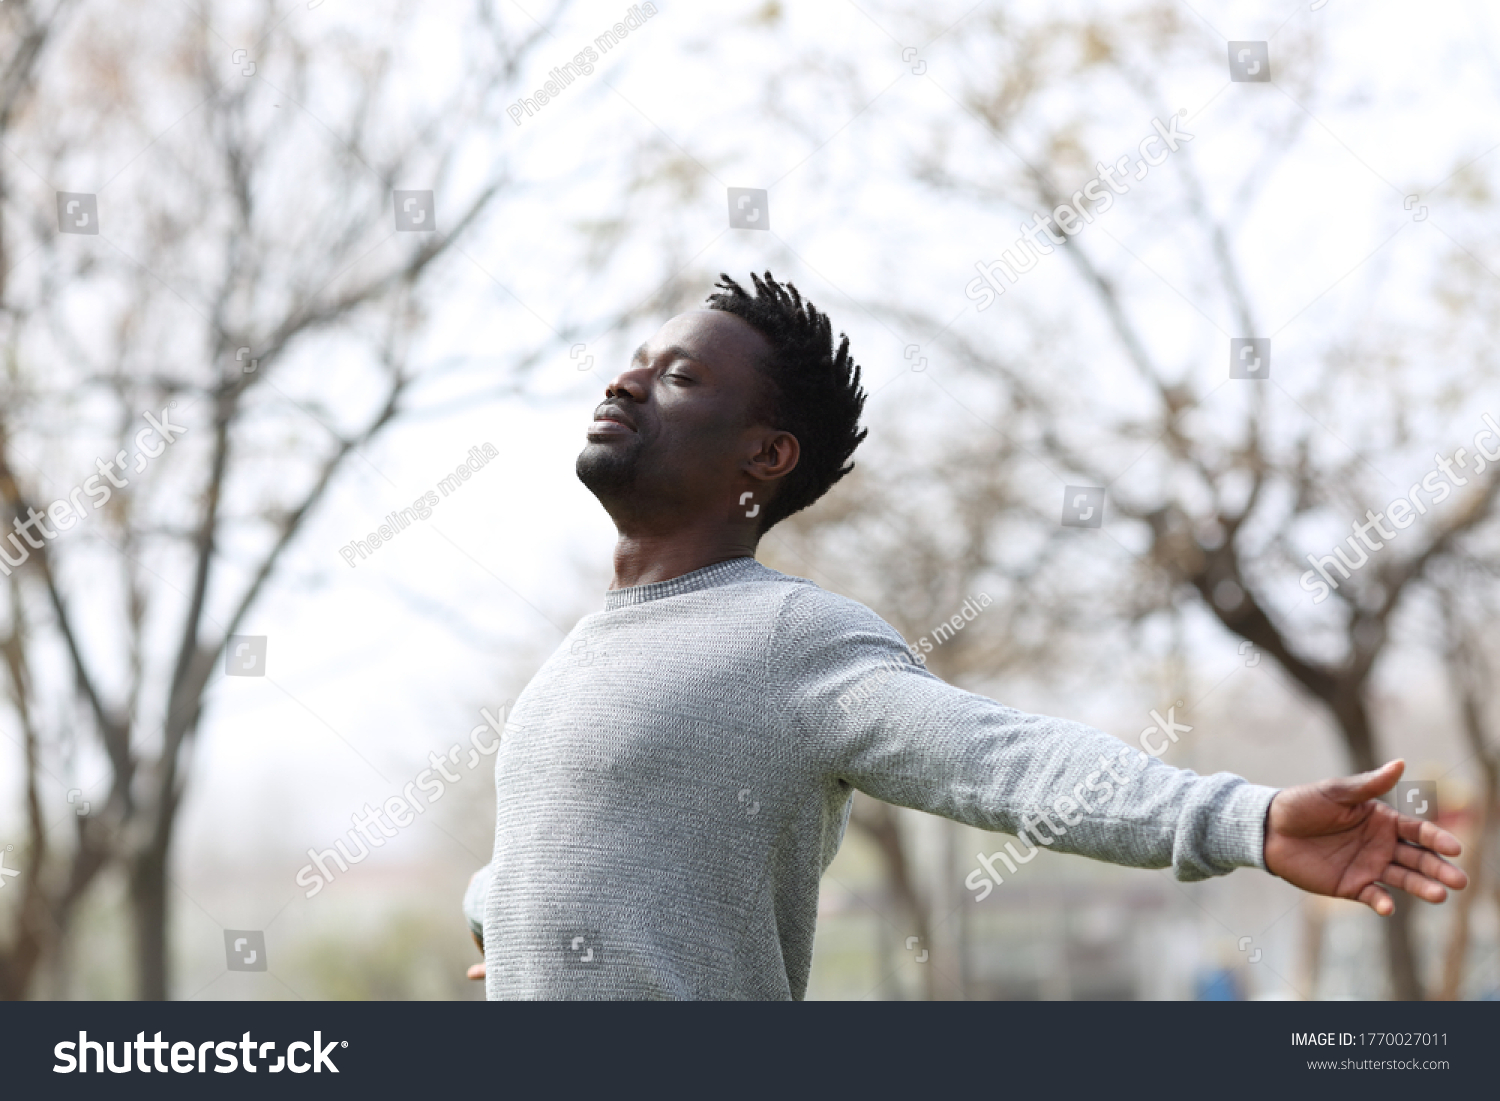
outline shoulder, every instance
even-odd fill
[[[893,644],[904,651],[907,647],[900,633],[872,609],[856,600],[827,590],[809,580],[776,575],[793,584],[786,585],[779,607],[778,632],[785,641],[798,641],[805,645],[867,643],[876,642],[883,648]]]

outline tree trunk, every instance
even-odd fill
[[[926,953],[929,960],[931,940],[926,908],[912,879],[895,813],[890,806],[877,800],[856,795],[854,812],[851,816],[851,824],[865,831],[879,848],[886,871],[887,884],[911,923],[909,927],[916,942],[912,947],[919,953]],[[937,993],[932,968],[924,963],[921,970],[924,998],[934,1001]],[[914,958],[903,943],[897,951]]]
[[[1492,803],[1491,794],[1487,789],[1477,811],[1478,823],[1468,849],[1466,867],[1470,880],[1468,888],[1458,893],[1453,900],[1452,926],[1446,951],[1440,989],[1434,996],[1434,1000],[1459,1000],[1462,996],[1464,969],[1471,938],[1473,905],[1479,900],[1484,879],[1486,855]]]
[[[137,974],[137,996],[139,1000],[162,1001],[168,998],[166,850],[151,849],[133,859],[130,869],[130,896]]]
[[[53,940],[44,936],[42,924],[44,906],[41,902],[40,894],[28,886],[27,894],[22,902],[14,940],[0,956],[0,1001],[18,1001],[26,998],[36,970],[48,946]]]
[[[966,827],[955,821],[946,820],[942,823],[944,828],[944,882],[951,886],[943,898],[942,905],[950,913],[947,955],[951,958],[952,978],[946,985],[951,987],[951,996],[968,1001],[972,995],[972,969],[970,943],[972,930],[971,913],[973,904],[962,884],[960,845]]]
[[[1474,642],[1467,639],[1456,613],[1453,599],[1450,595],[1444,602],[1450,633],[1449,661],[1459,700],[1466,742],[1480,768],[1481,788],[1477,801],[1475,830],[1467,848],[1465,865],[1471,880],[1467,889],[1459,893],[1454,902],[1453,922],[1446,953],[1438,1000],[1458,1000],[1462,995],[1463,973],[1471,937],[1472,908],[1480,896],[1485,877],[1491,829],[1500,800],[1500,763],[1486,740],[1483,706],[1488,672],[1482,654]]]
[[[1385,952],[1391,995],[1397,1001],[1422,1001],[1425,995],[1418,968],[1411,930],[1411,900],[1401,891],[1391,891],[1396,909],[1383,923]],[[1363,695],[1364,681],[1342,681],[1334,699],[1330,701],[1355,771],[1371,771],[1379,766],[1373,732]]]
[[[1402,892],[1391,891],[1396,910],[1385,920],[1385,943],[1387,964],[1392,996],[1395,1000],[1422,1001],[1425,996],[1417,964],[1411,933],[1411,916],[1416,902]]]
[[[1304,1000],[1317,1000],[1322,970],[1329,902],[1321,896],[1305,895],[1301,901],[1303,924],[1303,941],[1299,969],[1301,988]]]

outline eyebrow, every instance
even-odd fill
[[[672,345],[663,350],[670,359],[687,359],[702,365],[703,360],[680,345]],[[647,345],[643,343],[636,350],[631,359],[632,363],[643,361],[647,358]]]

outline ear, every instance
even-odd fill
[[[790,473],[797,465],[800,455],[800,446],[795,436],[783,430],[767,430],[757,441],[756,449],[744,466],[744,472],[756,481],[767,482],[778,480]]]

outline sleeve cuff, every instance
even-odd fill
[[[484,914],[490,881],[490,866],[486,865],[474,873],[470,880],[463,899],[463,910],[472,933],[482,941],[484,930]]]
[[[1205,839],[1206,854],[1212,863],[1224,867],[1253,867],[1265,870],[1264,851],[1266,818],[1271,801],[1280,789],[1245,782],[1232,789],[1214,817]]]

